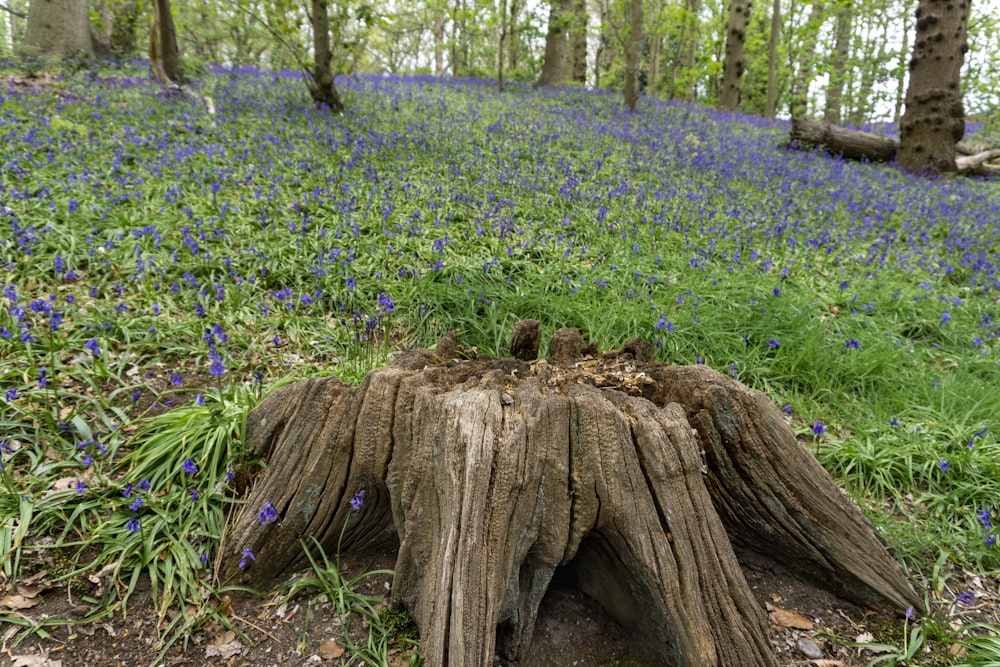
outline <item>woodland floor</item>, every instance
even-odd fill
[[[157,666],[292,667],[325,664],[345,664],[348,656],[343,653],[343,628],[330,603],[321,600],[307,613],[309,598],[302,597],[284,603],[281,596],[266,598],[247,597],[233,600],[229,616],[246,635],[244,640],[225,628],[209,626],[188,638],[187,646],[175,645]],[[867,632],[885,633],[891,622],[867,614],[855,606],[773,568],[763,560],[752,562],[743,555],[744,573],[760,604],[773,607],[769,623],[770,639],[782,666],[863,667],[878,654],[840,645],[825,637],[827,633],[852,641]],[[125,617],[94,624],[55,628],[48,639],[29,638],[11,651],[7,647],[17,629],[11,626],[2,631],[3,642],[0,663],[13,667],[114,666],[137,667],[154,664],[159,621],[146,589],[137,591]],[[643,648],[594,601],[577,590],[570,575],[558,573],[539,613],[530,666],[647,665],[640,658]],[[64,588],[54,588],[38,595],[38,604],[22,612],[32,618],[72,618],[86,612],[86,606],[80,606],[79,591],[72,598]],[[975,608],[952,607],[962,623],[1000,620],[998,601],[979,598]],[[393,567],[393,553],[343,560],[346,572]],[[390,581],[385,576],[366,579],[363,592],[373,594],[387,591]],[[810,660],[797,645],[809,641],[822,652],[822,657]],[[359,640],[364,634],[364,625],[356,620],[351,633]],[[919,664],[949,664],[947,657],[929,658]],[[403,656],[394,656],[396,666],[409,663]],[[789,627],[800,623],[811,625],[811,629]],[[935,652],[947,655],[947,647],[938,646]]]

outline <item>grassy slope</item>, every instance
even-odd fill
[[[203,440],[224,442],[254,391],[232,389],[320,371],[357,378],[385,352],[373,342],[385,337],[426,346],[450,328],[484,352],[503,353],[511,323],[527,316],[542,320],[547,332],[568,324],[608,348],[638,335],[654,342],[660,359],[678,364],[702,361],[764,391],[786,409],[825,465],[867,506],[897,555],[926,576],[941,552],[960,566],[997,576],[1000,559],[982,517],[1000,499],[997,280],[1000,192],[995,184],[966,180],[918,181],[892,169],[782,149],[784,125],[644,99],[639,115],[621,114],[617,96],[579,90],[539,91],[517,87],[500,97],[485,83],[387,79],[346,83],[349,112],[336,118],[308,107],[299,81],[252,75],[212,78],[203,85],[219,107],[214,122],[197,102],[164,95],[143,79],[74,80],[37,93],[11,87],[0,94],[0,141],[3,157],[0,226],[0,384],[3,388],[4,498],[0,506],[5,575],[18,569],[18,539],[54,529],[65,544],[96,543],[95,567],[126,553],[138,563],[172,540],[170,523],[187,523],[189,539],[174,551],[173,568],[194,570],[213,555],[227,501],[217,489],[239,449],[177,451],[166,436],[144,446],[145,468],[129,470],[111,459],[134,449],[141,418],[183,404],[162,433],[182,433],[185,419],[215,420]],[[152,476],[147,507],[136,510],[131,486]],[[197,475],[180,470],[185,455],[197,463]],[[133,518],[142,520],[140,534],[126,528]]]

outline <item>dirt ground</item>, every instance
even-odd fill
[[[209,626],[188,638],[187,646],[178,645],[170,649],[162,660],[156,661],[160,622],[146,591],[138,591],[125,616],[87,625],[55,627],[47,639],[32,637],[9,649],[20,628],[10,624],[0,628],[0,663],[18,667],[140,667],[144,665],[234,667],[290,667],[346,664],[349,657],[343,650],[343,627],[329,601],[315,601],[310,611],[308,597],[284,601],[280,595],[262,599],[251,597],[233,600],[229,617],[245,635],[245,639],[220,626]],[[771,567],[767,561],[744,557],[744,573],[761,606],[769,605],[770,639],[781,666],[861,667],[877,656],[869,652],[840,645],[823,636],[828,633],[852,640],[888,620],[866,615],[865,611]],[[599,604],[579,591],[571,577],[557,575],[540,609],[531,655],[522,665],[545,667],[611,665],[644,666],[645,646],[606,614]],[[63,586],[40,592],[37,604],[19,612],[37,621],[47,618],[78,618],[88,611],[78,595],[70,595]],[[346,571],[393,567],[393,553],[343,561]],[[362,593],[387,595],[391,582],[387,576],[366,579]],[[998,620],[995,598],[978,607],[983,613],[973,620]],[[406,656],[395,655],[393,664],[407,665]],[[351,635],[365,630],[355,621]]]

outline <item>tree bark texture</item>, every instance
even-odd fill
[[[442,361],[433,351],[413,350],[370,374],[359,387],[347,387],[335,378],[312,378],[279,388],[248,415],[247,442],[267,466],[252,483],[247,502],[233,523],[224,547],[222,577],[262,587],[304,562],[297,539],[313,535],[327,551],[398,547],[391,599],[411,612],[420,627],[422,650],[429,665],[493,666],[495,654],[515,663],[528,658],[538,609],[557,567],[573,568],[583,591],[597,599],[617,621],[646,639],[652,663],[686,666],[774,665],[763,614],[741,573],[732,542],[767,555],[827,589],[870,608],[922,608],[921,601],[870,526],[793,434],[767,397],[705,367],[673,367],[645,361],[649,346],[634,342],[619,352],[578,358],[571,363],[489,359]],[[262,527],[256,514],[266,501],[274,504],[279,520]],[[245,548],[257,559],[246,571],[237,568]],[[363,489],[365,503],[355,512],[347,501]],[[580,343],[561,348],[586,350]]]
[[[586,0],[574,0],[572,28],[570,32],[570,41],[572,56],[571,80],[575,82],[585,83],[587,71],[587,45],[589,17]]]
[[[92,47],[88,4],[87,0],[30,0],[24,46],[34,50],[40,54],[62,57],[77,54],[93,54]]]
[[[314,58],[315,59],[312,80],[309,85],[312,98],[317,105],[324,105],[334,112],[339,112],[343,110],[343,105],[335,85],[335,79],[332,69],[332,52],[331,48],[329,18],[327,0],[311,0],[311,16],[313,32]]]
[[[738,107],[741,96],[741,84],[745,66],[744,47],[746,36],[746,31],[751,9],[751,0],[731,0],[726,37],[726,48],[723,69],[722,87],[720,94],[720,109],[726,111],[735,111]]]
[[[901,120],[899,162],[904,169],[916,173],[926,172],[943,173],[956,171],[955,146],[964,136],[964,110],[960,85],[960,72],[967,47],[967,31],[970,0],[920,0],[917,11],[916,32],[905,104],[906,108]]]
[[[639,98],[639,74],[644,36],[643,15],[643,0],[630,0],[628,8],[628,32],[624,46],[625,52],[625,62],[623,100],[624,108],[630,111],[636,111]]]
[[[175,26],[169,0],[154,0],[157,26],[159,32],[158,36],[160,63],[163,73],[170,82],[178,82],[180,72],[180,59]]]
[[[551,0],[550,12],[546,37],[542,71],[536,84],[537,86],[560,85],[565,82],[567,75],[567,48],[568,42],[567,19],[571,16],[573,0]]]
[[[813,120],[793,118],[790,133],[790,140],[802,147],[821,147],[846,158],[876,162],[888,162],[896,159],[899,151],[899,144],[896,140]],[[961,174],[995,177],[1000,175],[1000,165],[990,162],[1000,157],[1000,149],[994,149],[987,146],[976,146],[959,143],[953,148],[959,155],[955,160],[957,171]]]
[[[776,117],[778,96],[778,46],[781,34],[782,25],[781,8],[781,0],[774,0],[771,14],[770,31],[768,43],[768,58],[767,81],[765,108],[765,117],[772,120]]]

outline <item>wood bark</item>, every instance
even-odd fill
[[[178,82],[180,73],[180,58],[176,34],[176,30],[169,0],[154,0],[155,28],[158,32],[158,44],[159,64],[162,69],[162,73],[169,82]]]
[[[574,0],[572,27],[570,33],[570,40],[572,59],[572,65],[570,74],[572,82],[585,83],[587,71],[587,42],[589,17],[586,0]]]
[[[581,588],[599,601],[624,626],[644,638],[655,664],[711,666],[776,665],[767,640],[764,614],[748,587],[731,544],[751,549],[866,607],[896,610],[922,602],[867,522],[800,443],[765,396],[703,366],[675,367],[649,362],[651,347],[635,340],[618,353],[579,357],[567,364],[483,358],[442,362],[431,350],[413,350],[368,375],[359,387],[347,387],[335,378],[313,378],[279,388],[248,415],[247,437],[255,457],[266,462],[224,544],[222,574],[225,579],[262,587],[304,562],[297,539],[313,535],[328,552],[393,546],[398,549],[391,599],[411,612],[420,627],[422,651],[430,665],[493,666],[495,656],[527,665],[538,608],[558,567],[576,572]],[[280,519],[263,527],[256,515],[265,502],[272,503]],[[586,350],[576,333],[564,330],[561,351]],[[244,548],[257,555],[250,568],[238,569]],[[364,490],[364,504],[355,512],[347,501]]]
[[[567,17],[571,15],[573,0],[551,0],[550,9],[543,61],[542,71],[536,83],[537,86],[560,85],[565,82],[567,75]]]
[[[768,47],[768,58],[767,81],[765,108],[765,117],[772,120],[776,117],[778,96],[778,46],[782,27],[781,6],[781,0],[773,0]]]
[[[910,77],[906,97],[906,109],[901,121],[899,163],[905,170],[916,173],[944,173],[956,171],[955,146],[964,136],[964,111],[960,83],[960,73],[967,48],[967,32],[970,0],[920,0],[917,11],[916,32],[912,58],[910,62]]]
[[[740,104],[742,78],[745,68],[744,47],[746,36],[746,31],[751,9],[751,0],[731,0],[726,37],[726,45],[719,108],[725,111],[735,111]]]
[[[637,108],[640,93],[639,84],[639,73],[644,36],[643,15],[643,0],[630,0],[628,10],[628,31],[624,45],[625,55],[625,64],[623,94],[623,104],[625,109],[634,112]]]
[[[31,0],[28,8],[27,25],[23,46],[37,54],[62,57],[78,54],[94,54],[91,39],[88,0]]]
[[[330,30],[327,0],[311,0],[311,21],[313,30],[314,64],[312,79],[309,83],[310,94],[317,105],[325,106],[335,112],[343,111],[343,104],[335,84],[335,79],[332,69],[332,52],[330,38]]]
[[[800,147],[821,147],[846,158],[876,162],[889,162],[897,158],[900,144],[896,140],[838,126],[825,122],[793,118],[790,134],[790,140]],[[962,157],[955,158],[957,171],[964,174],[984,176],[1000,176],[1000,164],[990,164],[1000,156],[1000,150],[984,146],[970,146],[959,142],[953,149]]]

